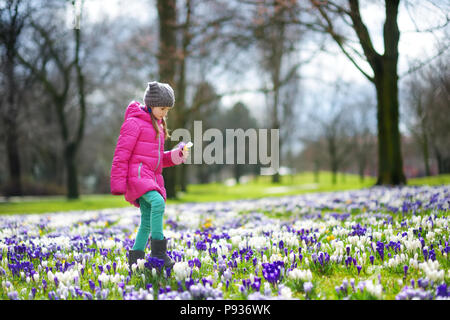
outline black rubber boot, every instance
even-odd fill
[[[175,263],[166,253],[167,249],[167,239],[165,238],[162,240],[151,239],[151,257],[156,257],[156,258],[164,260],[164,267],[168,268],[172,268]]]
[[[136,264],[138,259],[144,259],[145,257],[145,252],[140,250],[129,250],[129,254],[128,259],[130,269],[131,271],[132,264]]]

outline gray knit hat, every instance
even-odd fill
[[[175,97],[174,92],[172,88],[169,84],[152,81],[154,82],[149,82],[144,94],[144,102],[146,106],[151,107],[173,107],[175,102]]]

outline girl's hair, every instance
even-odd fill
[[[152,120],[152,124],[157,134],[157,138],[159,138],[159,130],[157,120],[154,116],[150,109],[149,112]],[[165,140],[169,139],[170,137],[169,130],[168,132],[166,121],[164,117],[162,120],[163,128],[165,136]]]

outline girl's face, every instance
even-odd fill
[[[156,119],[160,120],[164,118],[167,114],[171,107],[152,107],[152,113]]]

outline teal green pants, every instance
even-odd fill
[[[139,200],[141,215],[140,225],[136,237],[134,245],[132,249],[144,251],[148,241],[151,232],[151,239],[164,240],[163,229],[163,216],[165,208],[165,204],[164,199],[158,191],[153,190],[146,193],[139,198]]]

